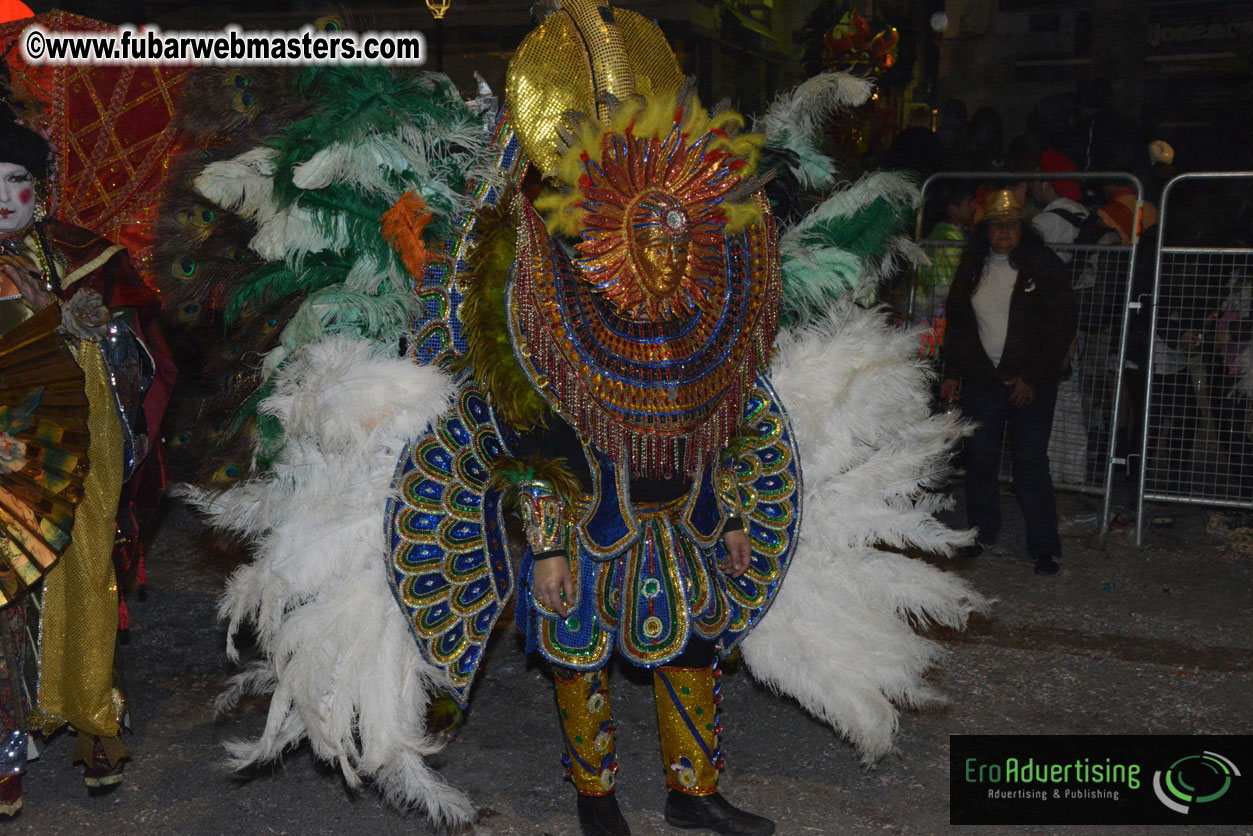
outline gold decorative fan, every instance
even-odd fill
[[[70,543],[75,507],[81,498],[88,467],[88,405],[82,372],[57,329],[60,323],[60,308],[52,304],[0,338],[0,606],[8,603],[42,576]]]

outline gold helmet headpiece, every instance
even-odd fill
[[[1024,206],[1012,189],[1001,189],[990,194],[986,200],[984,216],[984,220],[1022,220],[1024,216]]]
[[[584,113],[605,122],[615,103],[636,95],[651,96],[677,93],[685,78],[660,28],[636,12],[612,7],[602,0],[561,0],[560,8],[525,38],[507,67],[506,102],[523,150],[541,173],[547,174],[559,167],[560,126],[568,112]]]

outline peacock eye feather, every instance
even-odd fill
[[[190,444],[192,440],[191,434],[187,432],[181,432],[174,436],[170,441],[170,445],[176,449],[184,447]]]
[[[183,226],[200,230],[210,230],[216,220],[216,213],[210,209],[198,206],[193,208],[180,211],[177,216],[179,221]]]
[[[235,464],[230,464],[222,467],[215,471],[211,478],[214,484],[222,486],[227,486],[239,480],[242,474],[242,468]]]
[[[200,305],[195,302],[189,302],[180,308],[178,319],[182,322],[187,323],[194,322],[200,316]]]
[[[195,259],[190,256],[185,256],[174,264],[171,272],[175,278],[186,279],[193,277],[197,271],[198,265]]]
[[[232,100],[232,109],[241,114],[249,114],[255,109],[257,103],[255,97],[250,93],[244,91],[240,91],[235,94]]]

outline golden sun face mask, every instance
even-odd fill
[[[691,236],[687,214],[678,199],[664,192],[648,192],[639,199],[628,216],[630,250],[633,268],[643,291],[663,302],[673,296],[683,282],[687,274]]]
[[[662,321],[719,307],[725,295],[725,238],[762,219],[756,202],[736,195],[754,190],[750,177],[759,137],[734,133],[743,120],[731,111],[711,117],[692,96],[629,100],[616,109],[605,124],[587,119],[575,129],[559,170],[560,191],[551,191],[537,200],[536,207],[547,214],[550,230],[577,238],[577,265],[583,278],[612,303],[620,316],[637,321]]]

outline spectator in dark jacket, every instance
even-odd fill
[[[940,395],[951,400],[960,395],[964,414],[979,425],[966,442],[966,506],[969,525],[979,528],[977,544],[962,551],[970,558],[996,543],[1001,523],[998,477],[1001,442],[1006,425],[1011,429],[1014,485],[1026,525],[1026,547],[1037,574],[1055,574],[1061,550],[1047,451],[1057,393],[1066,354],[1076,330],[1076,315],[1066,268],[1030,226],[1023,223],[1023,202],[1007,188],[990,195],[982,223],[977,226],[954,277],[947,304],[946,367]]]

